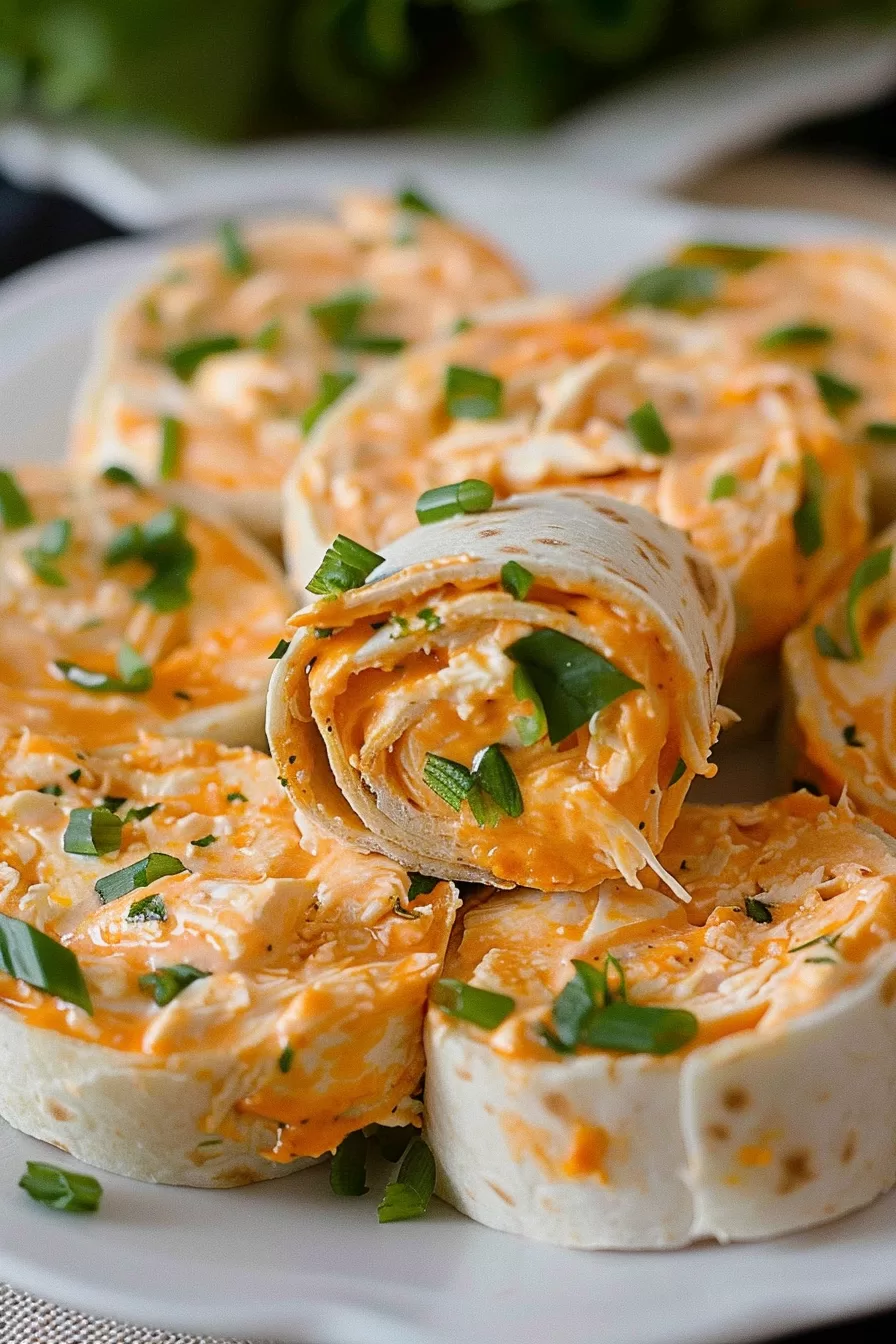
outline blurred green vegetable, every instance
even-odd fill
[[[893,19],[895,0],[597,0],[0,0],[0,107],[60,115],[83,109],[120,119],[172,127],[193,135],[224,139],[310,127],[424,124],[516,130],[544,122],[639,69],[774,28],[818,24],[838,18]]]

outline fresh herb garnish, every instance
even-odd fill
[[[308,592],[316,595],[335,596],[363,585],[372,572],[385,558],[340,533],[326,552],[320,565],[307,585]]]
[[[357,325],[364,311],[373,301],[373,294],[365,289],[347,289],[329,299],[309,306],[307,311],[326,338],[336,346],[340,346],[356,332]]]
[[[676,1051],[691,1042],[697,1034],[698,1020],[690,1011],[632,1004],[625,1002],[614,1002],[593,1014],[584,1024],[581,1043],[592,1048],[615,1050],[626,1053],[644,1053],[663,1055]]]
[[[834,935],[821,935],[789,949],[789,953],[792,954],[819,945],[824,944],[834,951],[842,935],[842,931]]]
[[[167,918],[167,910],[162,896],[158,894],[151,894],[132,903],[125,918],[129,922],[165,922]]]
[[[834,335],[831,329],[821,325],[806,322],[784,325],[771,329],[760,338],[758,344],[762,350],[772,351],[797,345],[816,344],[830,341]]]
[[[72,782],[77,784],[81,777],[82,773],[82,768],[77,768],[68,774],[68,777]]]
[[[155,812],[161,804],[158,802],[153,804],[149,804],[134,808],[129,808],[123,819],[125,823],[134,822],[141,822],[147,818]]]
[[[276,319],[272,319],[262,326],[251,339],[250,344],[252,348],[264,353],[272,352],[280,343],[283,333],[282,323]]]
[[[35,988],[79,1007],[92,1016],[93,1011],[90,995],[76,956],[71,950],[38,929],[22,920],[0,913],[0,970]]]
[[[842,735],[845,742],[848,746],[860,749],[864,749],[864,744],[858,737],[856,724],[852,723],[842,729]]]
[[[407,903],[411,902],[421,895],[430,894],[442,879],[413,872],[408,872],[409,886],[406,896]]]
[[[441,214],[436,207],[423,196],[415,190],[410,188],[404,188],[396,194],[396,204],[402,209],[437,217]]]
[[[104,796],[102,806],[113,813],[117,813],[125,801],[127,801],[126,796],[110,795]]]
[[[241,791],[234,791],[227,794],[227,801],[230,802],[238,801],[246,803],[249,800],[247,798]]]
[[[709,501],[714,502],[720,499],[733,497],[736,493],[738,482],[737,477],[732,473],[722,473],[712,480],[709,493]]]
[[[843,661],[859,661],[864,656],[859,629],[857,612],[859,599],[866,590],[890,574],[893,546],[889,545],[871,553],[862,560],[852,575],[847,592],[845,607],[845,621],[847,636],[846,648],[842,648],[826,628],[820,625],[814,627],[814,636],[816,647],[822,656]]]
[[[98,879],[94,888],[101,900],[105,904],[129,894],[134,890],[148,886],[163,877],[189,872],[178,858],[165,853],[154,852],[134,863]]]
[[[48,585],[58,587],[67,586],[66,580],[52,561],[62,556],[70,544],[72,533],[72,525],[69,519],[56,519],[46,524],[40,534],[36,545],[25,549],[22,555],[40,581]]]
[[[345,1136],[333,1154],[330,1167],[330,1185],[333,1193],[342,1196],[361,1196],[367,1193],[366,1170],[367,1140],[362,1130],[357,1130]]]
[[[290,646],[290,641],[281,638],[273,650],[268,656],[268,660],[280,660],[286,653]]]
[[[719,282],[719,271],[711,266],[682,264],[657,267],[644,271],[631,280],[620,296],[619,302],[622,308],[643,305],[659,308],[695,312],[706,307],[717,297]]]
[[[552,1007],[552,1018],[554,1034],[564,1048],[569,1051],[579,1044],[582,1030],[586,1019],[596,1006],[604,1007],[610,1001],[606,969],[602,970],[583,960],[573,960],[574,974],[554,1000]]]
[[[217,841],[217,837],[213,834],[209,833],[197,839],[190,841],[190,844],[195,847],[202,848],[208,847]]]
[[[231,275],[242,278],[248,277],[252,270],[252,264],[250,256],[242,240],[234,220],[221,221],[218,230],[218,235],[225,270]]]
[[[95,857],[115,852],[121,847],[122,821],[111,809],[104,806],[96,808],[77,808],[72,811],[63,837],[63,848],[66,853]]]
[[[417,612],[417,616],[423,623],[427,631],[433,632],[439,629],[442,624],[441,618],[437,614],[431,607],[426,607]]]
[[[63,788],[57,783],[49,783],[37,789],[39,793],[50,796],[59,797],[63,795]]]
[[[27,1161],[26,1172],[17,1184],[34,1200],[54,1209],[76,1213],[96,1212],[100,1206],[103,1190],[98,1180],[93,1176],[71,1172],[47,1163]]]
[[[472,773],[468,768],[457,762],[432,753],[427,753],[423,771],[423,781],[455,811],[459,812],[464,801],[468,796],[474,784]]]
[[[411,1144],[401,1164],[396,1181],[387,1186],[378,1209],[378,1222],[383,1223],[415,1219],[424,1216],[435,1188],[436,1168],[432,1153],[422,1138],[417,1138]]]
[[[523,746],[532,746],[548,732],[547,719],[541,699],[527,671],[521,666],[517,666],[514,670],[512,685],[514,696],[519,701],[532,703],[533,711],[532,715],[520,716],[512,721]]]
[[[186,537],[187,515],[180,507],[171,507],[155,515],[142,525],[134,523],[126,525],[115,534],[105,554],[105,564],[112,566],[135,559],[153,569],[152,577],[141,588],[134,590],[134,597],[162,613],[176,610],[192,601],[188,581],[196,566],[196,549]]]
[[[471,770],[460,763],[433,753],[427,753],[423,773],[424,782],[455,811],[460,811],[463,802],[467,801],[479,826],[493,826],[499,821],[501,811],[514,818],[522,814],[523,802],[515,776],[500,747],[494,744],[477,754]]]
[[[437,981],[432,993],[432,1002],[448,1015],[473,1024],[485,1030],[494,1030],[515,1010],[515,1000],[509,996],[471,985],[455,979],[448,978]]]
[[[126,486],[141,493],[143,489],[142,484],[132,472],[122,466],[112,464],[102,472],[102,478],[110,484]]]
[[[647,401],[625,418],[627,425],[643,450],[655,456],[666,456],[672,451],[672,444],[653,401]]]
[[[304,412],[301,417],[301,428],[305,434],[309,433],[323,413],[340,398],[345,391],[356,381],[357,375],[349,372],[325,372],[321,373],[317,398]]]
[[[175,477],[179,466],[182,431],[181,422],[172,416],[162,416],[160,423],[160,433],[161,437],[158,475],[161,480],[169,480]]]
[[[517,600],[525,600],[535,580],[535,576],[527,569],[516,561],[510,560],[503,565],[501,571],[501,583],[503,589]]]
[[[91,670],[65,660],[56,660],[54,665],[68,681],[82,689],[96,693],[141,693],[149,690],[153,683],[153,671],[132,646],[125,642],[119,648],[117,659],[118,676]]]
[[[891,444],[896,442],[896,421],[878,421],[867,424],[864,431],[866,437],[872,441]]]
[[[489,510],[494,502],[494,489],[487,483],[477,479],[469,479],[459,482],[441,486],[425,491],[417,500],[416,513],[419,523],[428,524],[463,513],[477,513]]]
[[[8,531],[19,530],[34,523],[34,516],[27,499],[19,487],[13,473],[6,470],[0,470],[0,521]]]
[[[860,389],[854,385],[844,381],[828,371],[819,369],[813,371],[813,377],[818,391],[828,410],[835,415],[859,401],[862,394]]]
[[[284,1074],[288,1073],[291,1069],[294,1059],[295,1051],[292,1045],[287,1044],[282,1051],[278,1059],[278,1067],[280,1072]]]
[[[772,912],[768,905],[759,899],[754,897],[747,897],[745,900],[745,913],[749,918],[758,923],[771,923],[773,918]]]
[[[204,360],[217,354],[234,352],[240,348],[240,341],[234,334],[220,334],[207,336],[168,347],[163,359],[181,381],[188,383]]]
[[[805,453],[802,458],[803,476],[803,491],[801,501],[793,515],[793,525],[798,548],[803,556],[807,558],[816,553],[824,543],[824,533],[821,507],[824,484],[824,479],[821,467],[816,457],[810,453]]]
[[[642,689],[642,685],[618,669],[600,654],[579,641],[553,629],[540,629],[514,642],[504,650],[508,657],[524,669],[540,698],[547,721],[549,737],[552,744],[560,742],[621,696],[632,690]]]
[[[444,387],[446,406],[449,415],[454,418],[471,419],[487,419],[499,417],[502,413],[503,387],[501,380],[486,371],[459,365],[448,365],[445,374]]]
[[[712,266],[739,273],[749,270],[776,255],[775,248],[712,242],[695,242],[683,248],[679,254],[679,262],[694,265]]]
[[[474,780],[497,804],[504,813],[513,818],[519,817],[524,811],[522,795],[515,774],[499,744],[491,744],[477,753],[472,762],[472,775]]]
[[[677,783],[685,775],[686,765],[684,759],[680,757],[677,762],[672,774],[666,787],[671,787]]]
[[[158,1006],[164,1007],[195,981],[208,977],[211,973],[202,971],[188,964],[181,963],[161,968],[154,972],[141,975],[138,980],[138,986],[143,992],[151,995]]]

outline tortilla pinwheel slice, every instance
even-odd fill
[[[855,807],[896,836],[896,733],[893,726],[896,707],[896,572],[892,563],[896,525],[877,537],[863,557],[846,567],[813,608],[805,624],[789,636],[784,645],[785,711],[782,724],[781,761],[786,777],[807,782],[835,799],[845,788]]]
[[[696,548],[726,573],[733,586],[738,618],[731,672],[745,687],[733,709],[751,708],[764,681],[775,687],[778,645],[845,558],[859,550],[867,535],[865,479],[807,375],[758,357],[700,348],[668,349],[618,318],[601,323],[552,316],[486,321],[454,338],[412,352],[363,382],[318,423],[287,482],[284,501],[287,566],[295,582],[306,583],[330,535],[345,532],[375,550],[415,526],[418,497],[429,489],[472,478],[488,483],[498,498],[530,490],[588,488],[628,499],[687,532]]]
[[[268,553],[229,521],[175,507],[119,472],[90,484],[43,470],[27,469],[17,474],[0,470],[0,725],[76,736],[93,746],[131,741],[140,730],[212,738],[231,744],[264,746],[264,701],[272,664],[270,658],[292,604],[283,576]]]
[[[206,497],[268,541],[280,532],[280,486],[308,427],[364,370],[382,363],[410,342],[431,337],[481,306],[516,298],[524,291],[517,269],[490,244],[437,213],[411,193],[393,199],[357,194],[344,198],[333,221],[305,217],[222,225],[217,240],[178,249],[167,256],[157,276],[113,311],[102,330],[75,416],[69,455],[79,470],[96,473],[111,465],[124,465],[147,483],[163,482],[171,494],[190,503]]]
[[[253,751],[146,736],[133,746],[86,755],[66,739],[4,733],[0,760],[0,1118],[86,1162],[138,1179],[196,1186],[233,1186],[277,1176],[330,1150],[363,1125],[414,1123],[420,1106],[413,1098],[423,1070],[422,1025],[428,987],[439,971],[458,898],[448,883],[415,883],[391,860],[350,851],[327,839],[301,849],[287,797],[269,758]]]
[[[451,517],[419,528],[376,555],[344,537],[337,538],[310,587],[329,595],[293,616],[294,637],[271,682],[267,733],[279,771],[306,822],[362,849],[377,850],[422,873],[504,885],[586,889],[617,869],[636,884],[638,871],[655,860],[695,774],[714,774],[708,757],[725,711],[716,709],[718,688],[732,636],[733,616],[727,585],[679,533],[628,503],[573,493],[520,496],[488,512]]]
[[[450,1204],[490,1227],[565,1246],[584,1248],[668,1248],[704,1239],[750,1240],[810,1227],[867,1204],[896,1180],[891,1116],[896,1098],[896,859],[893,841],[843,803],[837,807],[803,792],[754,806],[685,806],[661,856],[693,898],[686,907],[654,889],[634,891],[615,878],[584,894],[513,891],[465,903],[428,1015],[425,1129],[439,1168],[438,1191]]]
[[[680,250],[668,263],[635,275],[622,294],[623,304],[637,324],[657,335],[661,331],[675,344],[700,340],[752,352],[806,371],[815,381],[830,413],[870,473],[874,514],[878,524],[888,523],[896,514],[896,392],[891,372],[896,353],[896,248],[879,243],[849,242],[784,249],[696,243]]]

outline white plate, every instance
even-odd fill
[[[734,1344],[896,1303],[896,1194],[823,1229],[760,1244],[656,1253],[584,1253],[550,1248],[478,1227],[436,1201],[423,1222],[378,1227],[374,1194],[357,1201],[331,1197],[325,1168],[240,1191],[210,1193],[146,1186],[103,1175],[105,1198],[100,1215],[81,1218],[53,1213],[33,1203],[15,1187],[27,1158],[56,1159],[55,1151],[0,1126],[0,1280],[88,1311],[170,1329],[279,1339],[294,1344],[454,1344],[588,1344],[606,1334],[617,1344]],[[442,191],[447,204],[505,240],[542,286],[586,288],[656,256],[675,239],[709,237],[778,242],[856,234],[855,226],[817,218],[637,204],[570,188],[561,192],[484,180],[467,182],[463,195]],[[8,283],[0,297],[0,461],[58,458],[73,390],[87,354],[92,321],[111,299],[152,262],[160,244],[143,242],[104,243],[44,264]],[[729,757],[717,785],[702,788],[702,798],[759,797],[770,771],[761,750]]]

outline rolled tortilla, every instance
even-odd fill
[[[268,541],[280,532],[280,484],[301,443],[304,416],[315,413],[361,371],[378,364],[406,342],[430,337],[481,305],[507,300],[524,292],[515,266],[485,241],[443,217],[384,198],[356,194],[345,198],[334,221],[304,217],[254,223],[222,239],[176,250],[165,257],[157,277],[119,305],[105,323],[74,415],[70,457],[79,470],[95,473],[112,464],[124,464],[149,484],[158,480],[165,417],[177,421],[177,462],[168,486],[191,503],[206,498]],[[177,349],[212,338],[225,338],[202,358],[177,365]]]
[[[695,774],[713,775],[708,759],[718,726],[716,699],[734,622],[727,586],[678,533],[632,505],[596,496],[557,493],[513,498],[488,513],[451,518],[418,529],[390,546],[368,584],[300,611],[292,619],[295,635],[268,692],[268,734],[272,752],[301,815],[328,833],[363,849],[377,850],[423,873],[506,886],[521,883],[546,889],[587,888],[617,869],[637,884],[637,871],[654,860]],[[480,768],[487,747],[493,768],[517,783],[519,810],[504,796],[496,812],[471,773],[470,789],[451,804],[426,779],[433,766],[464,776]],[[514,597],[505,571],[509,563],[531,578],[529,592]]]
[[[896,525],[877,537],[862,559],[849,565],[814,607],[806,623],[788,637],[784,645],[785,713],[783,717],[781,763],[787,777],[809,782],[834,799],[846,788],[854,806],[896,836],[896,735],[894,729],[896,646],[896,573],[891,562],[896,536]]]
[[[376,550],[414,526],[416,500],[427,488],[472,477],[487,481],[499,496],[555,488],[589,488],[628,499],[688,533],[694,545],[726,574],[733,586],[738,617],[731,673],[749,663],[737,709],[752,709],[765,683],[775,685],[774,660],[781,641],[846,557],[858,551],[867,536],[866,481],[806,374],[743,352],[716,350],[696,337],[667,345],[664,334],[645,333],[617,316],[600,323],[550,315],[483,322],[457,337],[415,350],[363,382],[317,424],[286,482],[284,500],[287,569],[296,583],[306,583],[331,535],[343,531]],[[477,369],[495,379],[492,404],[473,409],[498,412],[475,419],[447,393],[450,367]]]
[[[288,802],[269,758],[253,751],[145,736],[135,745],[86,756],[64,739],[5,734],[0,749],[0,851],[4,878],[0,907],[0,967],[11,920],[24,921],[63,944],[78,959],[93,1013],[0,971],[0,1118],[94,1165],[142,1180],[206,1187],[239,1185],[284,1174],[336,1146],[346,1134],[369,1123],[414,1123],[420,1104],[412,1099],[423,1071],[422,1024],[428,986],[440,968],[457,901],[455,889],[444,883],[408,902],[408,876],[390,860],[353,853],[328,840],[301,849]],[[122,826],[120,848],[97,858],[65,852],[62,841],[74,809],[97,807],[110,793]],[[152,853],[180,861],[187,871],[170,873],[102,904],[93,884]],[[173,967],[205,973],[161,1007],[146,976]]]
[[[446,961],[445,976],[510,998],[497,1029],[485,1030],[432,1005],[427,1022],[426,1131],[439,1168],[438,1191],[450,1204],[485,1225],[560,1245],[584,1248],[667,1248],[707,1238],[744,1241],[811,1227],[866,1204],[896,1181],[896,1151],[890,1119],[896,1097],[896,863],[893,842],[843,803],[837,808],[804,792],[754,806],[684,808],[661,856],[692,894],[690,906],[677,905],[657,890],[635,892],[613,879],[584,894],[517,891],[466,904]],[[558,1030],[553,1000],[574,975],[573,959],[607,972],[615,1001],[623,995],[617,966],[636,1017],[647,1006],[696,1015],[697,1036],[663,1056],[579,1045],[562,1054],[546,1043]]]
[[[880,527],[896,516],[896,460],[889,444],[896,440],[896,393],[891,372],[896,353],[896,246],[848,241],[786,249],[697,245],[684,248],[673,257],[673,264],[701,272],[705,299],[683,304],[690,317],[662,308],[639,306],[632,311],[637,323],[654,334],[661,328],[672,341],[702,339],[742,350],[767,349],[770,356],[813,374],[832,375],[842,387],[832,386],[832,411],[846,438],[870,473],[875,524]],[[629,286],[629,296],[645,295],[644,285]]]
[[[77,735],[92,746],[132,740],[140,729],[264,747],[264,698],[272,665],[269,659],[293,602],[271,555],[229,521],[203,513],[177,514],[161,497],[141,488],[98,481],[87,483],[42,470],[27,469],[11,479],[26,511],[14,526],[0,527],[0,727],[28,726],[43,732]],[[110,559],[130,529],[171,525],[154,564],[140,558]],[[147,668],[128,688],[120,675],[119,659],[126,645]],[[112,679],[96,689],[84,689],[85,674],[102,677]],[[181,586],[175,581],[181,562],[187,571]],[[146,586],[155,579],[162,581],[163,593]]]

